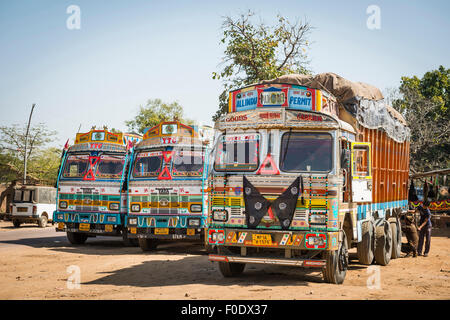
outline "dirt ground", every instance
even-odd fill
[[[332,285],[323,282],[321,272],[316,269],[300,269],[291,267],[247,265],[243,275],[236,278],[223,278],[215,263],[209,262],[206,254],[199,244],[183,242],[161,245],[155,253],[144,253],[137,247],[124,247],[120,239],[103,237],[88,239],[84,246],[71,246],[64,234],[56,232],[52,226],[42,229],[27,224],[19,229],[13,228],[11,222],[0,221],[0,299],[189,299],[241,299],[246,300],[277,299],[450,299],[450,229],[433,229],[430,255],[426,257],[394,259],[386,267],[377,266],[370,268],[358,264],[355,249],[351,250],[349,270],[343,285]],[[73,274],[69,266],[78,266],[80,271],[80,288],[69,289]],[[378,276],[380,280],[378,289],[372,280]]]

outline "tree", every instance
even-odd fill
[[[228,91],[232,89],[291,73],[299,73],[306,74],[311,72],[305,67],[308,64],[306,50],[309,45],[308,36],[313,28],[307,21],[303,22],[298,20],[293,24],[283,17],[278,15],[278,23],[274,26],[269,26],[263,23],[256,24],[251,21],[254,16],[253,12],[249,11],[245,14],[241,14],[239,18],[225,17],[222,27],[223,33],[222,43],[226,44],[225,55],[222,63],[226,66],[219,72],[213,72],[213,79],[222,79],[225,90],[219,95],[219,109],[213,117],[214,122],[227,111],[228,103]]]
[[[24,165],[23,161],[25,154],[25,146],[26,126],[16,124],[9,126],[0,126],[0,182],[9,182],[13,180],[17,180],[21,181],[23,179]],[[43,156],[42,149],[46,144],[52,141],[56,132],[48,130],[45,125],[41,123],[30,128],[28,139],[27,154],[29,170],[27,172],[27,177],[29,176],[31,180],[38,181],[43,180],[43,172],[37,173],[35,171],[34,164],[39,158]]]
[[[401,84],[399,90],[401,97],[393,101],[393,107],[403,114],[411,130],[411,168],[417,172],[450,167],[450,83],[449,78],[450,74],[450,70],[441,66],[436,70],[428,71],[420,80],[417,76],[409,77],[402,77]]]
[[[178,102],[166,103],[159,99],[149,99],[145,107],[141,106],[138,113],[133,120],[125,121],[125,123],[129,130],[143,134],[146,128],[150,128],[156,125],[162,121],[170,121],[176,119],[183,122],[187,124],[192,124],[194,121],[187,119],[183,119],[183,108]]]

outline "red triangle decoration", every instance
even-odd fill
[[[86,174],[83,178],[83,180],[91,180],[91,181],[95,180],[95,177],[93,171],[94,166],[95,166],[98,161],[100,157],[89,156],[89,162],[90,166],[87,173]]]
[[[173,151],[163,151],[163,154],[164,160],[167,164],[168,161],[169,163],[171,159],[173,154]]]
[[[172,178],[170,172],[168,168],[168,166],[165,166],[163,170],[161,172],[158,177],[158,180],[171,180]]]
[[[260,168],[257,172],[256,174],[273,174],[277,175],[281,173],[280,172],[277,167],[270,153],[268,153]]]

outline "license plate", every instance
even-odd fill
[[[113,232],[113,225],[105,225],[105,232]]]
[[[154,233],[160,235],[168,235],[169,233],[169,229],[167,228],[155,228],[155,229]]]
[[[90,224],[86,223],[80,223],[79,228],[80,231],[89,231],[90,229]]]
[[[58,229],[64,229],[64,223],[58,223]]]
[[[255,245],[272,245],[272,240],[271,235],[265,234],[252,234],[252,244]]]
[[[28,208],[26,207],[17,207],[17,211],[20,212],[27,212],[28,210]]]
[[[137,228],[133,227],[131,229],[130,227],[130,231],[132,234],[136,234],[137,232]]]
[[[187,231],[187,235],[195,235],[195,229],[191,228],[188,228]]]

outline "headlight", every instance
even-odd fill
[[[217,210],[213,211],[213,220],[216,221],[220,221],[222,222],[227,221],[228,217],[228,212],[225,210]]]
[[[137,218],[129,218],[128,223],[130,225],[137,225]]]
[[[212,235],[212,239],[215,241],[219,242],[223,242],[224,240],[224,233],[213,233]]]
[[[138,204],[135,204],[131,205],[131,211],[134,212],[139,212],[140,210],[140,205]]]
[[[59,207],[62,209],[66,209],[68,206],[68,205],[67,201],[60,201],[59,203]]]
[[[324,244],[324,239],[321,237],[314,236],[310,236],[308,239],[308,245],[311,246],[315,246],[315,245],[319,246],[323,246]]]
[[[322,215],[312,214],[310,217],[310,221],[311,223],[320,224],[325,224],[327,219],[326,215]]]
[[[200,225],[200,219],[198,218],[194,219],[188,219],[188,225],[191,227],[199,227]]]
[[[192,204],[190,207],[190,211],[193,212],[202,212],[202,205],[198,204]]]
[[[109,209],[112,210],[119,210],[119,204],[117,203],[110,203],[109,205]]]
[[[110,222],[115,223],[117,220],[115,216],[108,216],[107,218],[107,222]]]
[[[57,217],[58,220],[63,220],[63,214],[58,214]]]

